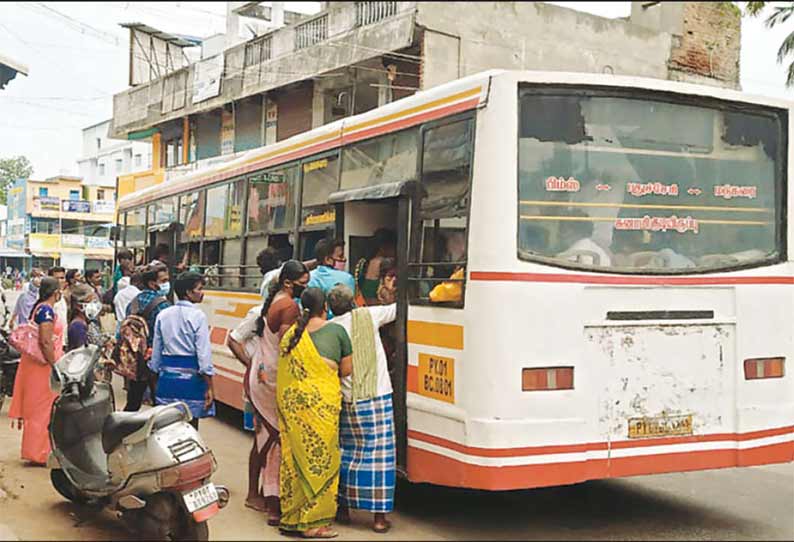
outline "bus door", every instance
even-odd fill
[[[411,201],[411,195],[415,182],[403,182],[367,188],[336,192],[329,197],[329,202],[336,205],[336,226],[337,236],[344,240],[348,269],[352,274],[361,258],[370,258],[376,249],[371,236],[380,228],[386,228],[395,232],[397,240],[396,252],[397,284],[397,318],[394,324],[384,327],[380,333],[389,358],[389,371],[393,388],[393,400],[398,470],[405,473],[407,438],[407,409],[406,405],[407,383],[407,350],[406,346],[407,310],[407,262]]]
[[[176,259],[177,243],[177,235],[183,225],[173,222],[166,224],[162,224],[150,226],[147,250],[147,262],[151,262],[154,258],[155,249],[158,245],[162,244],[167,245],[171,261],[169,272],[173,274],[175,265],[178,263]]]

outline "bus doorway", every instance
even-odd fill
[[[396,243],[394,263],[397,275],[397,318],[395,322],[380,329],[381,337],[387,354],[389,370],[393,391],[393,401],[398,471],[405,474],[407,437],[406,381],[407,377],[406,323],[407,313],[407,265],[410,198],[405,194],[379,199],[355,199],[336,204],[337,235],[345,241],[345,252],[349,271],[356,277],[356,267],[362,259],[367,261],[375,255],[378,248],[372,236],[380,229],[386,229],[395,233]],[[343,192],[331,196],[343,196]]]

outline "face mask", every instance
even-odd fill
[[[101,311],[102,306],[99,302],[93,301],[89,303],[83,304],[83,310],[85,315],[89,320],[93,320],[98,316]]]
[[[166,282],[161,284],[159,290],[159,294],[162,296],[166,296],[170,293],[171,285],[170,287],[170,282]]]
[[[344,271],[346,270],[346,262],[342,260],[335,260],[333,268],[337,270]]]
[[[296,298],[300,298],[305,289],[305,286],[298,284],[294,284],[293,287],[293,296]]]

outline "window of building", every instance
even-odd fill
[[[39,187],[38,192],[39,197],[48,197],[48,188],[46,187]]]
[[[441,283],[462,282],[465,288],[468,213],[473,147],[473,120],[468,118],[428,128],[423,134],[421,182],[424,195],[418,203],[414,220],[410,258],[411,274],[409,278],[411,285],[410,297],[413,303],[430,303],[430,292]],[[459,307],[463,305],[463,292],[459,300],[440,302],[435,304]]]
[[[101,149],[101,138],[96,138],[96,146],[97,150]]]
[[[104,176],[105,174],[105,165],[104,163],[100,163],[99,166],[99,174],[100,176]]]
[[[285,231],[294,228],[295,223],[298,185],[300,181],[300,166],[296,164],[285,168],[255,175],[250,179],[250,185],[248,211],[248,233]]]
[[[104,200],[105,198],[105,191],[101,189],[98,189],[97,192],[97,199],[100,200]]]
[[[148,153],[147,154],[147,168],[150,169],[152,168],[152,153],[150,152]]]
[[[135,154],[134,157],[134,163],[135,167],[141,167],[142,163],[142,155],[140,154]]]
[[[771,111],[746,107],[739,110],[726,105],[699,105],[676,103],[650,95],[583,95],[563,91],[540,95],[533,89],[522,89],[519,99],[518,186],[518,257],[559,266],[606,272],[662,273],[666,274],[760,265],[778,260],[782,251],[780,227],[782,174],[781,135],[785,121]]]
[[[116,173],[120,173],[122,171],[123,165],[123,159],[116,159],[115,162],[115,171]]]
[[[70,190],[69,193],[69,200],[73,201],[80,200],[80,190]]]

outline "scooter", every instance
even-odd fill
[[[116,412],[113,390],[109,384],[95,380],[95,368],[101,355],[100,349],[92,345],[68,352],[55,364],[50,383],[53,390],[59,395],[53,406],[49,430],[52,452],[48,460],[52,484],[62,496],[76,503],[106,506],[115,511],[128,528],[146,539],[171,540],[208,540],[209,533],[207,521],[229,502],[229,490],[209,481],[217,466],[213,453],[190,424],[191,414],[186,404],[179,402],[133,413]]]
[[[8,332],[9,314],[5,294],[6,293],[0,290],[0,300],[2,303],[2,311],[0,311],[0,411],[2,409],[5,397],[13,397],[14,382],[21,355],[12,347],[8,341],[9,331]]]

